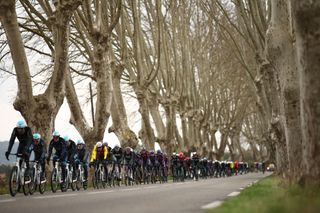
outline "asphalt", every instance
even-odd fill
[[[0,213],[34,213],[38,212],[45,213],[70,212],[82,213],[94,213],[107,212],[124,213],[128,212],[133,213],[151,212],[150,213],[162,212],[186,213],[190,212],[195,213],[204,211],[205,206],[210,206],[213,202],[222,201],[233,195],[237,195],[241,189],[264,177],[270,175],[270,173],[263,174],[261,173],[249,173],[249,174],[230,177],[228,178],[218,178],[196,181],[187,181],[183,183],[173,183],[146,185],[126,187],[119,187],[94,190],[94,189],[75,191],[68,190],[65,194],[59,191],[57,193],[47,192],[43,195],[36,193],[31,196],[25,196],[22,194],[17,194],[15,198],[8,195],[0,195]]]

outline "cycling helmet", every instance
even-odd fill
[[[27,126],[24,120],[19,120],[16,125],[17,128],[25,128]]]
[[[106,141],[104,141],[103,144],[104,146],[108,146],[108,142]]]
[[[125,150],[126,153],[130,153],[132,149],[130,147],[126,147]]]
[[[174,151],[172,155],[175,156],[177,155]]]
[[[69,141],[69,139],[70,139],[68,135],[65,135],[64,138],[65,141]]]
[[[103,145],[102,142],[97,142],[96,145],[97,148],[103,147],[101,146]]]
[[[60,136],[60,133],[58,131],[54,131],[52,135],[52,136],[56,137],[54,136]]]
[[[34,133],[33,136],[34,141],[35,140],[39,140],[41,137],[42,136],[38,133]]]
[[[85,142],[83,140],[79,139],[77,141],[77,145],[79,145],[83,144],[84,146]]]
[[[150,155],[154,155],[154,150],[151,150],[149,151]]]
[[[159,150],[161,149],[157,150],[157,154],[162,154],[161,150]]]

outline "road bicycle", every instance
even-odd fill
[[[15,155],[16,157],[16,161],[15,165],[12,169],[10,174],[9,185],[9,189],[11,196],[13,196],[14,197],[21,188],[22,186],[23,190],[23,193],[27,196],[29,193],[29,184],[31,184],[31,180],[30,176],[27,176],[26,173],[27,168],[26,163],[24,159],[22,154],[17,154],[19,153],[15,154],[9,154],[11,155]]]

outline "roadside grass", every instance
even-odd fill
[[[320,212],[320,188],[302,188],[299,186],[289,186],[286,181],[276,176],[270,176],[241,191],[240,195],[224,202],[220,207],[209,210],[205,213],[233,213],[237,212],[246,213],[257,213],[255,212],[264,213],[313,213]]]

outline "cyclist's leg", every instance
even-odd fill
[[[88,162],[82,162],[83,167],[84,171],[84,178],[86,182],[88,178]]]

